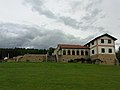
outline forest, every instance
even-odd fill
[[[49,55],[51,55],[53,53],[54,49],[55,48],[43,49],[33,49],[32,47],[32,49],[18,48],[0,48],[0,59],[4,59],[6,57],[12,58],[20,55],[29,54],[47,54],[48,51]]]

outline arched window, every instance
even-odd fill
[[[63,50],[63,55],[66,55],[66,50]]]
[[[72,55],[75,55],[75,51],[73,49],[72,51]]]
[[[78,56],[79,54],[79,50],[78,49],[76,53],[77,53]]]
[[[68,50],[68,55],[70,55],[70,50]]]
[[[85,55],[88,55],[88,51],[85,51]]]
[[[82,49],[81,54],[82,55],[84,55],[84,51]]]

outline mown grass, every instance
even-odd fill
[[[95,65],[84,64],[72,63],[0,63],[0,90],[120,90],[120,67],[118,66],[113,66]]]

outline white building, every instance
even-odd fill
[[[80,59],[84,58],[85,59],[89,59],[89,58],[94,62],[96,62],[97,60],[98,63],[105,64],[115,65],[117,62],[117,60],[115,52],[115,41],[118,40],[114,37],[108,34],[104,34],[100,36],[95,38],[83,46],[79,45],[62,44],[59,44],[54,52],[54,56],[55,54],[56,56],[57,61],[66,62],[67,62],[72,59],[74,60],[76,59]]]
[[[117,60],[115,52],[115,41],[118,40],[114,37],[108,34],[104,34],[102,35],[98,37],[97,37],[86,44],[84,45],[87,46],[90,48],[90,58],[93,60],[98,59],[102,60],[104,64],[116,64]]]

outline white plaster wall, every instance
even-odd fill
[[[90,56],[97,54],[97,47],[93,47],[95,48],[90,49]],[[94,54],[92,54],[92,50],[94,50]]]
[[[114,47],[109,47],[99,46],[98,49],[98,53],[101,54],[115,54],[115,50]],[[105,48],[105,53],[102,53],[101,50],[103,48]],[[109,49],[112,49],[112,53],[109,53]]]
[[[97,41],[96,40],[92,42],[94,42],[94,44],[93,46],[91,41],[90,45],[90,48],[95,46],[96,44],[97,46]]]
[[[56,55],[57,53],[57,49],[55,49],[53,55]]]
[[[106,36],[99,38],[98,41],[98,45],[114,45],[114,40],[113,40],[110,38]],[[104,43],[101,43],[101,39],[104,39]],[[107,40],[111,40],[111,44],[107,42],[109,41]]]
[[[62,53],[62,50],[59,50],[58,53],[58,55],[62,55],[63,51]]]
[[[88,55],[89,53],[89,49],[67,49],[62,49],[61,51],[61,55],[63,55],[63,51],[65,50],[66,52],[66,56],[68,53],[67,54],[68,50],[70,50],[71,56],[72,54],[72,50],[74,50],[75,51],[75,55],[77,55],[76,51],[77,53],[77,50],[78,50],[80,55],[81,55],[81,51],[83,51],[85,55],[85,51],[88,51]],[[59,52],[60,52],[60,51],[59,50]]]

